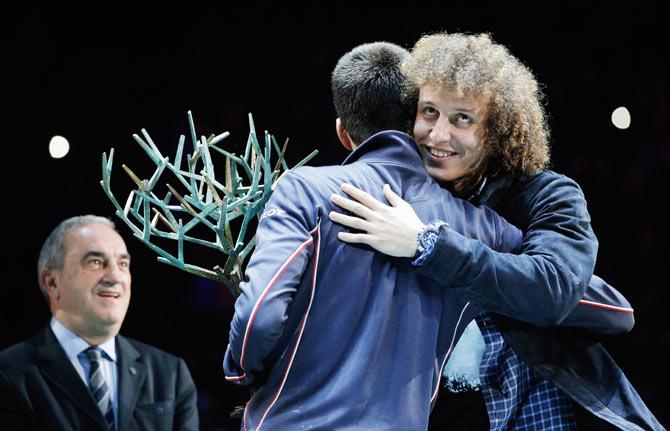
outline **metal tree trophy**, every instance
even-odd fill
[[[141,130],[143,138],[134,133],[133,137],[156,167],[149,180],[141,180],[125,163],[122,167],[137,187],[129,193],[124,208],[120,205],[111,190],[111,179],[114,149],[102,154],[102,188],[116,208],[116,214],[132,230],[133,234],[159,255],[158,260],[188,272],[224,283],[236,298],[239,294],[239,283],[243,278],[242,269],[244,261],[255,245],[255,234],[247,235],[250,222],[261,214],[275,184],[283,173],[290,171],[284,159],[288,138],[280,149],[274,137],[265,130],[262,148],[258,141],[252,116],[249,114],[249,133],[243,157],[218,147],[219,143],[229,136],[229,132],[197,138],[192,115],[189,110],[188,117],[194,153],[187,154],[182,163],[185,135],[180,136],[174,162],[163,156],[145,129]],[[216,265],[210,270],[185,261],[185,242],[213,249],[227,256],[224,266]],[[162,199],[154,192],[162,175],[169,171],[178,182],[174,187],[165,181],[168,190]],[[213,152],[225,156],[225,170],[223,183],[216,177]],[[177,242],[176,256],[157,244],[159,239]],[[316,155],[316,149],[292,169],[303,165]],[[277,159],[273,167],[270,163],[274,153]],[[242,217],[235,224],[238,228],[234,229],[231,222]],[[159,228],[158,220],[164,228]]]

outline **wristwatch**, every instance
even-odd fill
[[[431,254],[439,237],[439,231],[441,226],[448,226],[448,223],[437,220],[426,225],[422,231],[420,231],[417,237],[417,249],[414,260],[411,262],[415,266],[419,266],[424,263]]]

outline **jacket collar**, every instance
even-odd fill
[[[358,161],[373,162],[387,162],[391,161],[402,164],[424,175],[427,175],[421,158],[418,152],[415,141],[407,134],[397,131],[390,130],[380,132],[367,139],[350,154],[344,161],[342,165],[350,164]]]
[[[99,425],[101,429],[108,429],[100,410],[96,404],[90,392],[72,365],[49,326],[47,324],[40,334],[37,349],[38,358],[41,369],[46,378],[52,381],[68,397]]]
[[[107,429],[107,425],[99,409],[85,384],[79,376],[50,328],[47,324],[39,335],[38,350],[38,356],[41,368],[46,377],[55,383],[63,392],[67,396],[89,416],[99,424],[101,429]],[[118,430],[128,429],[146,374],[146,366],[142,363],[140,354],[125,337],[119,335],[115,336],[118,364],[118,401]]]
[[[476,205],[486,205],[492,208],[498,208],[499,205],[503,196],[514,180],[507,176],[503,176],[493,179],[489,179],[488,177],[484,177],[481,183],[477,187],[476,191],[472,195],[468,197],[468,201]]]
[[[477,186],[475,190],[467,199],[468,201],[473,202],[479,201],[479,199],[488,181],[488,177],[484,176],[483,178]]]

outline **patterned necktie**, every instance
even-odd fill
[[[89,381],[89,387],[94,399],[101,411],[110,430],[115,430],[114,421],[114,414],[111,399],[110,391],[104,379],[101,368],[101,352],[98,347],[92,346],[85,350],[90,362]]]

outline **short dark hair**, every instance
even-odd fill
[[[331,84],[335,109],[349,135],[355,143],[359,144],[377,132],[392,129],[406,132],[410,131],[416,106],[402,97],[405,80],[399,66],[409,54],[407,50],[395,44],[384,42],[377,42],[359,45],[341,57],[333,71]]]

